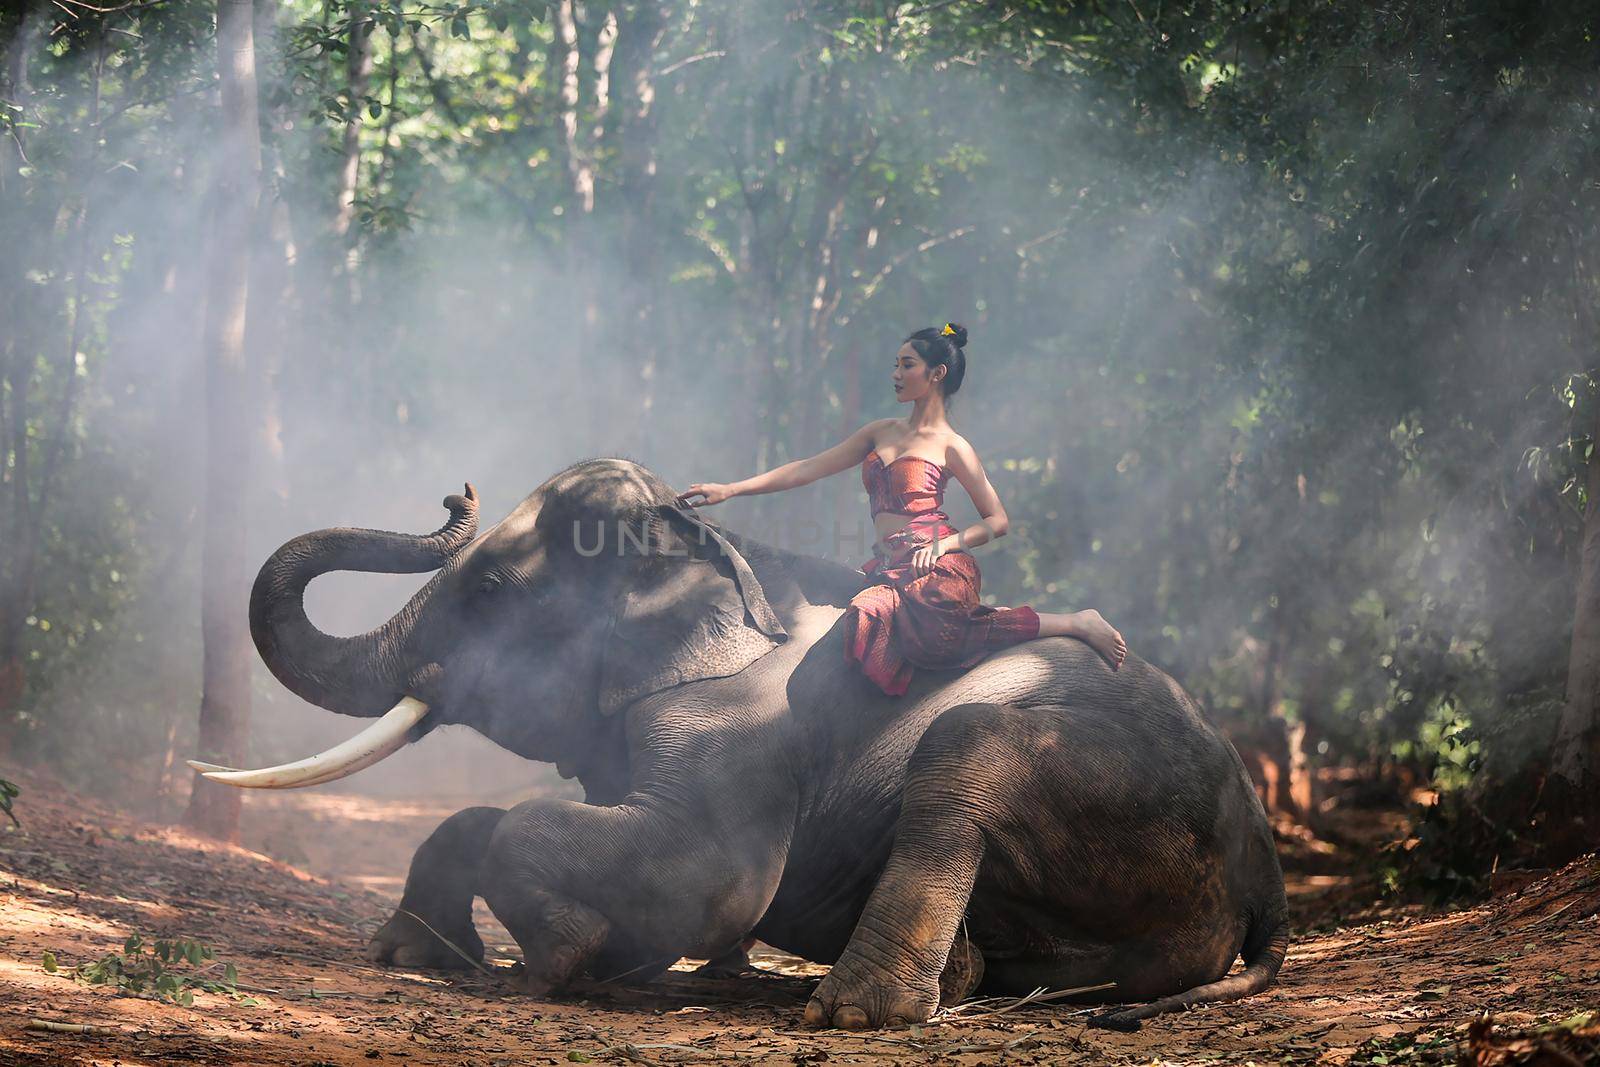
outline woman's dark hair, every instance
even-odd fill
[[[965,327],[957,323],[948,323],[941,327],[930,327],[919,330],[904,339],[929,367],[943,365],[947,367],[947,373],[941,383],[944,397],[948,398],[958,391],[962,383],[966,367],[964,348],[968,336]]]

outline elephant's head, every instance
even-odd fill
[[[444,501],[451,519],[435,534],[416,536],[357,529],[331,529],[305,535],[284,544],[264,565],[251,592],[250,621],[257,648],[276,678],[302,698],[336,712],[381,719],[351,741],[307,760],[259,772],[195,765],[209,776],[238,785],[280,787],[316,784],[354,773],[440,723],[467,723],[503,746],[530,758],[571,762],[604,720],[645,695],[693,681],[735,674],[788,637],[748,561],[723,533],[677,502],[669,486],[640,465],[615,458],[578,463],[550,479],[482,537],[475,539],[477,500],[471,486]],[[304,613],[304,590],[313,577],[339,569],[395,573],[438,571],[395,617],[369,633],[344,639],[320,632]]]

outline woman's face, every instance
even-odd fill
[[[901,346],[897,354],[892,381],[897,400],[904,402],[914,402],[928,395],[939,388],[936,383],[943,378],[946,368],[941,366],[932,368],[920,357],[909,342]]]

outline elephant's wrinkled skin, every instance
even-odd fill
[[[1288,945],[1283,882],[1265,816],[1234,750],[1172,678],[1132,655],[1116,673],[1085,645],[1063,637],[1035,640],[998,653],[963,673],[920,671],[909,694],[889,699],[845,660],[838,620],[862,578],[851,569],[716,532],[646,468],[625,459],[593,459],[561,471],[476,541],[474,496],[450,497],[451,523],[428,538],[344,529],[292,540],[264,566],[251,599],[252,630],[267,664],[292,691],[335,712],[373,717],[409,693],[433,708],[416,730],[464,722],[506,748],[580,778],[589,802],[531,801],[507,811],[474,807],[447,820],[414,857],[401,908],[371,942],[371,959],[405,965],[461,965],[408,911],[470,952],[481,953],[469,905],[480,894],[522,946],[530,989],[544,991],[579,975],[650,974],[682,956],[716,958],[753,936],[812,960],[835,964],[805,1012],[811,1023],[862,1027],[925,1019],[938,1004],[947,960],[946,997],[963,995],[980,969],[983,990],[1014,993],[1115,982],[1087,1000],[1158,1002],[1100,1017],[1114,1027],[1189,1004],[1248,995],[1270,984]],[[327,570],[422,571],[440,572],[386,625],[360,638],[330,638],[311,627],[302,607],[305,584]],[[1247,968],[1223,978],[1241,952]]]

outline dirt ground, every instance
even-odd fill
[[[1084,1007],[1040,1003],[993,1015],[971,1008],[950,1022],[872,1034],[807,1030],[799,1017],[821,968],[764,948],[754,954],[758,973],[735,979],[698,979],[689,960],[650,985],[591,983],[559,999],[536,1000],[510,989],[499,974],[378,969],[362,963],[361,948],[395,903],[412,848],[458,805],[306,792],[251,796],[244,848],[220,846],[77,797],[44,775],[21,777],[20,831],[0,832],[0,1064],[165,1064],[169,1063],[491,1065],[585,1062],[968,1063],[1473,1063],[1600,1064],[1600,1016],[1573,1016],[1600,1007],[1600,859],[1594,856],[1504,889],[1479,906],[1444,912],[1374,904],[1376,867],[1366,846],[1406,828],[1397,813],[1347,813],[1333,841],[1285,833],[1285,857],[1297,919],[1297,935],[1276,986],[1256,998],[1153,1020],[1134,1035],[1088,1029]],[[220,979],[224,963],[237,970],[237,992],[200,991],[190,1008],[73,980],[72,969],[117,952],[130,934],[204,941],[217,952],[203,977]],[[480,925],[495,969],[509,969],[517,952],[485,911]],[[92,1028],[77,1033],[43,1028],[41,1022]]]

